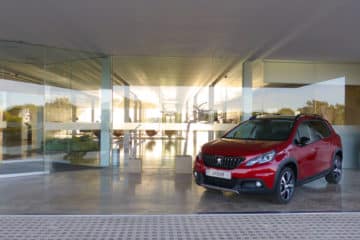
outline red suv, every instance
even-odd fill
[[[327,121],[316,115],[308,115],[286,116],[275,115],[271,116],[254,117],[238,125],[229,131],[221,138],[210,142],[202,146],[201,151],[196,158],[194,165],[194,175],[196,183],[206,188],[236,192],[254,192],[273,193],[275,200],[280,203],[288,203],[292,198],[296,186],[325,176],[327,182],[336,184],[340,181],[342,173],[342,151],[341,138]]]

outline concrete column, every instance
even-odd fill
[[[241,121],[243,121],[249,119],[252,115],[253,108],[252,107],[253,103],[252,82],[252,63],[247,61],[243,63],[243,67],[242,69],[243,73],[242,80],[242,85],[243,89],[242,96],[242,109]]]
[[[3,112],[6,108],[6,93],[4,92],[0,94],[0,122],[2,122],[4,121],[3,116]],[[0,128],[0,162],[3,158],[3,130],[4,129]]]
[[[124,104],[124,123],[130,122],[130,115],[129,111],[130,105],[130,87],[129,85],[125,85],[123,86]],[[130,135],[129,131],[124,131],[124,142],[123,140],[124,148],[124,164],[127,165],[129,160],[130,150]]]
[[[197,146],[197,131],[193,130],[195,131],[192,131],[193,135],[193,142],[194,150],[197,151],[198,151]],[[193,105],[197,105],[198,99],[198,94],[196,94],[193,98]],[[196,120],[195,116],[192,117],[195,119],[192,119],[196,121],[197,119]],[[193,107],[192,108],[193,110]],[[193,113],[194,115],[194,112]]]
[[[142,103],[139,99],[139,104],[138,102],[139,106],[139,122],[142,122],[143,111],[142,104]]]
[[[102,59],[102,68],[101,91],[101,125],[100,148],[100,166],[109,166],[110,162],[110,156],[112,141],[111,142],[112,133],[111,135],[112,127],[112,123],[111,125],[112,120],[111,116],[112,110],[112,92],[111,69],[111,57],[107,57]]]
[[[41,145],[44,138],[44,126],[43,128],[44,122],[44,107],[39,107],[37,110],[36,124],[36,128],[32,130],[36,132],[33,133],[33,136],[37,139],[35,140],[36,146],[36,148],[39,149],[41,148]]]
[[[228,90],[226,87],[225,92],[225,96],[224,100],[223,109],[222,108],[223,112],[223,120],[227,120],[227,108],[228,94]]]
[[[71,107],[71,119],[73,123],[76,122],[77,122],[77,111],[76,100],[75,96],[71,97],[73,98],[73,105]],[[75,137],[76,135],[77,130],[76,132],[76,130],[72,130],[72,137]]]
[[[92,96],[91,101],[91,123],[95,123],[95,100]]]
[[[129,110],[130,106],[130,87],[129,85],[125,85],[123,86],[124,94],[124,120],[125,124],[126,122],[130,122]]]
[[[44,171],[47,172],[51,172],[52,170],[52,157],[46,150],[46,146],[47,136],[46,138],[47,133],[45,121],[46,122],[52,121],[49,118],[50,114],[49,113],[50,109],[49,105],[47,105],[45,104],[49,101],[50,93],[50,86],[47,85],[47,81],[48,80],[44,79],[44,100],[43,119],[44,120],[43,127],[43,134],[42,138],[43,142],[43,149],[44,167]],[[46,71],[46,66],[44,68]]]
[[[209,88],[209,96],[208,94],[209,112],[210,116],[209,117],[209,123],[212,124],[214,123],[214,91],[215,85],[210,85]],[[214,139],[214,131],[209,131],[208,140],[211,141]]]

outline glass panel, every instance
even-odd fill
[[[161,57],[120,57],[113,57],[113,156],[117,156],[121,166],[126,168],[133,159],[141,160],[143,169],[174,168],[176,155],[196,155],[203,144],[217,137],[222,136],[224,132],[233,127],[240,119],[240,113],[238,104],[241,100],[241,84],[236,86],[234,84],[218,86],[209,86],[211,79],[215,79],[234,59],[230,58],[219,59],[207,58]],[[179,72],[171,72],[167,70],[177,68]]]
[[[42,67],[41,62],[41,56],[37,56],[33,53],[41,51],[41,47],[27,46],[22,44],[0,41],[0,55],[3,60],[0,61],[0,175],[17,174],[24,174],[44,171],[44,161],[42,152],[43,134],[43,126],[44,88],[42,79],[34,75],[29,73],[28,69],[38,69]]]
[[[355,64],[339,63],[317,63],[305,62],[307,63],[270,60],[263,62],[265,63],[263,80],[253,88],[253,113],[272,113],[290,115],[295,115],[301,113],[320,115],[330,122],[342,139],[343,151],[344,156],[343,163],[343,168],[358,168],[360,165],[360,155],[359,148],[360,144],[359,97],[359,65]]]
[[[48,77],[45,82],[45,127],[46,131],[45,138],[45,147],[47,159],[51,162],[53,167],[61,166],[65,163],[76,165],[98,166],[100,163],[100,133],[101,111],[100,106],[101,72],[102,68],[100,59],[85,59],[56,64],[50,64],[46,66]]]
[[[98,58],[104,56],[78,51],[74,51],[6,41],[0,41],[0,102],[0,161],[0,174],[24,173],[49,171],[51,166],[57,167],[56,163],[67,163],[91,165],[99,165],[100,126],[101,114],[99,104],[102,67]],[[44,148],[48,158],[44,162]]]
[[[267,113],[289,115],[295,115],[300,113],[311,114],[317,114],[323,116],[331,123],[337,125],[343,125],[345,122],[345,79],[344,77],[301,86],[297,85],[293,87],[269,87],[253,89],[254,101],[253,106],[254,113]]]

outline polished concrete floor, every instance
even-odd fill
[[[86,170],[59,172],[45,175],[0,179],[0,214],[177,214],[200,213],[229,213],[262,212],[345,211],[360,211],[360,171],[354,170],[345,170],[343,179],[340,185],[328,185],[324,178],[297,188],[293,201],[286,205],[279,205],[272,202],[269,196],[249,194],[238,194],[213,191],[207,191],[195,184],[191,175],[177,175],[171,170],[157,170],[145,169],[142,174],[126,174],[113,169],[97,169],[95,170]]]

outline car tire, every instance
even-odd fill
[[[275,186],[274,199],[275,202],[281,204],[285,204],[291,201],[295,191],[295,187],[296,177],[293,170],[288,167],[283,168],[280,173]]]
[[[340,182],[342,175],[342,161],[340,156],[336,155],[334,160],[334,164],[332,169],[330,173],[328,173],[325,177],[326,181],[331,184],[337,184]]]

